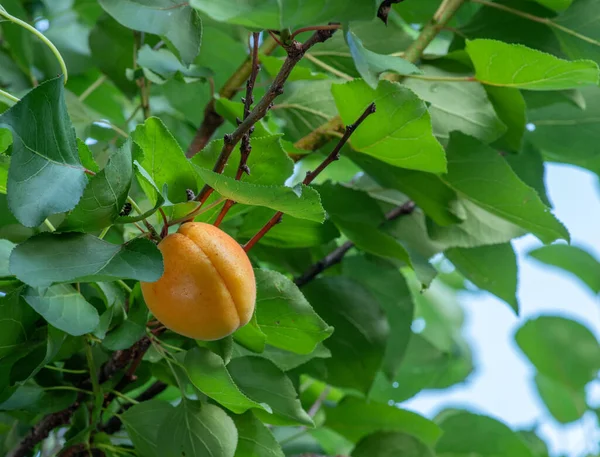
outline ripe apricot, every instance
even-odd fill
[[[174,332],[195,339],[208,341],[223,338],[247,323],[251,318],[254,310],[256,297],[256,285],[254,273],[250,262],[244,250],[231,236],[209,224],[192,222],[183,224],[178,231],[165,237],[158,245],[164,259],[164,273],[158,281],[151,283],[141,283],[142,292],[148,307],[157,319]]]

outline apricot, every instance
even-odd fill
[[[190,222],[182,225],[177,232],[169,235],[162,240],[158,246],[163,255],[164,273],[158,281],[151,283],[141,283],[142,292],[147,305],[157,319],[174,332],[194,339],[208,341],[223,338],[249,322],[254,310],[256,298],[256,284],[253,269],[246,253],[234,239],[220,229],[209,224]]]

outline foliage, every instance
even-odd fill
[[[553,215],[544,182],[544,165],[550,161],[576,165],[600,174],[599,135],[600,6],[594,0],[404,0],[307,1],[177,0],[6,0],[0,7],[0,422],[0,453],[17,457],[40,455],[275,457],[298,455],[341,455],[357,457],[544,456],[547,451],[532,431],[515,431],[493,418],[462,410],[447,410],[430,419],[403,408],[402,403],[423,391],[448,388],[465,381],[474,368],[469,345],[462,335],[463,316],[455,295],[471,285],[494,294],[518,314],[517,283],[518,265],[511,241],[530,233],[546,245],[531,252],[531,257],[575,275],[596,294],[600,291],[600,262],[582,248],[569,246],[569,230]],[[158,241],[189,219],[215,224],[245,245],[257,275],[257,309],[249,324],[220,341],[193,341],[165,329],[147,310],[138,282],[155,282],[164,272]],[[586,390],[600,368],[600,344],[584,324],[557,316],[542,316],[525,322],[513,339],[535,369],[535,387],[548,410],[561,424],[576,421],[587,411]],[[452,275],[440,272],[440,258],[456,267]]]

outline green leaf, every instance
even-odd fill
[[[275,438],[267,427],[251,413],[248,412],[242,415],[237,415],[232,418],[238,431],[238,444],[236,450],[235,457],[284,457],[284,454]]]
[[[333,332],[333,328],[320,318],[294,283],[285,276],[277,272],[263,269],[255,269],[257,288],[256,311],[257,321],[260,329],[267,335],[267,344],[299,354],[309,354],[315,350],[317,344],[329,337]]]
[[[312,418],[303,410],[291,380],[275,365],[267,359],[251,356],[234,358],[227,367],[235,383],[246,396],[255,402],[269,405],[273,413],[260,410],[253,411],[262,422],[278,425],[298,425],[313,426]]]
[[[390,167],[375,158],[353,152],[349,157],[358,165],[372,178],[384,188],[395,189],[410,197],[416,204],[420,208],[439,225],[446,226],[454,224],[464,219],[461,215],[460,207],[456,193],[437,176],[433,174],[404,169],[396,167]]]
[[[149,3],[142,0],[99,0],[100,5],[121,24],[130,29],[162,36],[177,50],[184,65],[190,65],[199,53],[202,36],[202,22],[197,12],[186,3],[179,3],[169,0],[156,0]],[[174,22],[177,26],[173,27]]]
[[[370,103],[375,102],[377,107],[376,113],[368,117],[353,134],[350,141],[353,148],[360,152],[373,156],[382,161],[395,166],[437,173],[446,172],[446,162],[443,149],[433,135],[430,118],[425,104],[410,90],[396,83],[381,81],[375,91],[363,81],[357,80],[345,84],[332,86],[332,92],[341,117],[346,125],[354,123]]]
[[[245,175],[243,180],[250,183],[266,185],[283,185],[288,177],[292,175],[294,168],[294,164],[282,147],[280,135],[275,135],[260,137],[254,132],[251,143],[253,152],[249,156],[247,164],[251,171],[250,175]],[[223,139],[210,142],[206,147],[190,160],[193,164],[206,169],[212,169],[223,146]],[[223,172],[224,176],[235,177],[240,159],[239,148],[235,148]]]
[[[15,244],[7,240],[0,239],[0,277],[12,276],[12,274],[9,269],[9,260],[10,254],[14,248]]]
[[[540,199],[536,191],[527,186],[519,179],[506,162],[497,152],[474,139],[454,132],[447,150],[448,158],[448,174],[441,178],[461,196],[469,199],[486,210],[529,231],[545,243],[549,243],[557,239],[569,240],[569,234],[565,227],[556,219]],[[474,169],[476,174],[474,179]]]
[[[562,424],[566,424],[577,421],[587,412],[586,394],[584,386],[576,389],[563,384],[555,380],[538,373],[535,377],[535,384],[540,397],[551,414],[556,420]]]
[[[323,80],[329,78],[326,74],[313,71],[311,68],[302,65],[302,63],[298,63],[293,69],[287,79],[288,83],[301,80]],[[261,68],[265,70],[271,77],[275,77],[279,73],[284,62],[283,58],[260,54],[259,59],[261,64]]]
[[[342,265],[344,274],[366,287],[376,296],[386,314],[390,329],[387,345],[381,369],[390,379],[394,378],[404,359],[405,354],[408,348],[414,312],[414,305],[411,294],[405,279],[397,268],[389,262],[375,259],[371,259],[365,256],[353,256],[346,259]]]
[[[47,322],[57,328],[71,335],[77,336],[92,332],[99,323],[99,316],[97,310],[76,290],[72,286],[65,284],[61,284],[50,287],[46,290],[27,288],[22,298],[37,312],[44,317]]]
[[[374,296],[366,289],[349,278],[343,277],[317,278],[302,289],[305,296],[319,315],[335,328],[333,335],[323,344],[331,351],[332,357],[324,361],[327,371],[327,380],[331,385],[356,389],[362,392],[368,391],[383,360],[389,333],[388,323]],[[330,306],[333,302],[337,306]]]
[[[173,411],[169,413],[161,424],[157,437],[158,441],[157,454],[162,457],[180,457],[184,455],[191,456],[234,457],[238,439],[238,434],[233,421],[225,412],[218,407],[210,404],[183,400]]]
[[[127,199],[133,175],[131,152],[131,142],[127,141],[123,146],[112,154],[105,168],[94,176],[89,182],[79,203],[68,215],[60,227],[61,230],[94,231],[111,225],[118,217]]]
[[[531,188],[535,189],[543,203],[548,207],[552,207],[546,191],[545,178],[545,167],[543,158],[539,150],[530,143],[527,142],[519,154],[508,154],[504,157],[513,170],[520,179]]]
[[[403,75],[420,74],[424,72],[410,62],[400,57],[378,54],[365,48],[359,37],[350,29],[346,32],[345,37],[357,70],[363,79],[371,88],[376,89],[378,84],[380,74],[390,71]]]
[[[28,341],[32,335],[36,323],[39,317],[24,301],[21,295],[21,290],[16,290],[4,296],[0,296],[0,359],[16,351],[18,346]]]
[[[173,413],[173,406],[168,402],[163,400],[151,399],[134,405],[121,415],[121,419],[134,446],[137,452],[147,457],[162,457],[157,453],[158,443],[158,436],[161,425],[169,415]]]
[[[399,456],[406,457],[434,457],[433,451],[419,440],[412,436],[404,433],[390,432],[381,431],[383,432],[377,432],[362,439],[353,450],[351,456],[354,457],[395,457]]]
[[[138,65],[144,68],[144,73],[148,79],[157,84],[163,84],[168,79],[178,76],[186,78],[186,82],[199,79],[203,81],[212,76],[212,72],[207,68],[192,64],[188,67],[182,64],[173,53],[164,48],[155,50],[148,45],[143,45],[138,53]]]
[[[441,417],[439,424],[444,433],[435,447],[436,455],[440,457],[454,457],[460,455],[468,455],[472,457],[492,456],[497,457],[532,457],[531,452],[519,436],[504,424],[489,417],[468,412],[459,411]]]
[[[282,3],[276,0],[255,0],[251,2],[244,0],[233,0],[227,3],[217,0],[191,0],[191,5],[217,21],[240,25],[255,29],[270,29],[281,30],[287,28],[292,29],[331,21],[336,22],[344,22],[352,20],[369,20],[375,16],[375,4],[370,0],[357,0],[353,3],[352,8],[348,8],[344,0],[307,0],[300,3],[296,1]]]
[[[573,246],[559,244],[555,244],[530,251],[529,255],[537,260],[560,269],[574,275],[584,283],[596,294],[600,293],[600,263],[596,258],[586,251],[581,248]]]
[[[441,435],[441,431],[437,425],[429,420],[413,412],[384,404],[366,401],[353,397],[346,397],[335,407],[326,407],[327,415],[325,425],[352,441],[356,443],[368,435],[381,430],[402,432],[410,435],[429,445],[434,444]]]
[[[72,233],[54,234],[44,233],[31,238],[14,249],[10,258],[10,269],[20,280],[34,287],[45,287],[57,282],[85,282],[108,281],[119,279],[132,279],[149,282],[157,281],[163,274],[162,256],[154,243],[144,239],[135,239],[123,245],[115,245],[87,234],[71,232]]]
[[[13,136],[12,156],[8,176],[8,200],[11,211],[24,226],[31,227],[38,226],[50,215],[70,210],[76,205],[82,194],[87,181],[77,150],[74,131],[69,118],[64,100],[63,78],[59,77],[41,84],[31,91],[19,102],[0,116],[0,128],[9,128]]]
[[[125,320],[116,327],[111,329],[102,340],[102,345],[111,351],[124,350],[130,347],[144,336],[148,319],[148,310],[142,295],[139,283],[137,283],[133,289],[133,293],[129,295],[128,300],[129,305]]]
[[[485,246],[473,248],[454,248],[447,250],[444,254],[464,276],[479,288],[490,292],[510,305],[517,315],[519,311],[519,305],[516,294],[518,273],[517,261],[513,246],[509,243]]]
[[[131,136],[134,142],[139,145],[143,153],[143,157],[138,158],[138,162],[148,173],[157,187],[161,190],[164,185],[168,184],[168,199],[174,203],[187,201],[186,189],[190,189],[196,193],[198,189],[197,179],[193,167],[187,159],[177,142],[160,119],[153,117],[146,120],[144,124],[138,126]],[[144,181],[139,182],[149,198],[155,198],[154,189],[148,188],[149,184]]]
[[[500,148],[507,148],[512,151],[517,152],[521,150],[527,120],[526,115],[526,108],[525,101],[520,91],[514,88],[501,87],[486,85],[484,88],[491,103],[499,119],[507,128],[505,132],[496,143]]]
[[[566,9],[570,7],[573,1],[574,0],[534,0],[541,4],[549,8],[553,9],[557,11],[561,11]]]
[[[231,377],[223,359],[218,355],[205,348],[198,347],[190,350],[186,353],[184,363],[187,372],[191,382],[203,393],[236,414],[240,414],[252,408],[263,409],[270,412],[270,408],[266,405],[255,402],[242,393]]]
[[[267,338],[258,325],[256,318],[256,313],[255,313],[249,323],[237,330],[233,335],[234,340],[242,346],[255,353],[260,353],[265,350],[266,340]]]
[[[428,109],[432,122],[434,134],[439,138],[447,140],[451,131],[458,131],[477,138],[486,143],[490,143],[498,138],[506,131],[506,127],[496,113],[482,85],[474,83],[443,81],[444,78],[457,76],[456,74],[430,65],[424,65],[422,68],[426,75],[435,78],[440,78],[442,81],[429,81],[416,78],[409,78],[402,83],[414,92],[423,100],[430,104]]]
[[[599,74],[598,65],[591,60],[567,61],[522,45],[510,44],[494,40],[467,40],[466,48],[475,68],[476,79],[485,84],[532,90],[559,90],[575,88],[587,85],[597,85],[599,81]]]
[[[580,388],[596,377],[596,373],[600,368],[600,346],[596,338],[586,326],[572,320],[556,316],[542,316],[526,322],[515,334],[515,339],[519,347],[541,374],[576,389]]]
[[[196,167],[196,171],[207,184],[224,197],[244,204],[267,207],[298,218],[319,222],[324,221],[324,213],[318,193],[312,188],[302,185],[294,187],[257,185],[243,181],[237,181],[229,177],[218,174],[204,168]]]
[[[124,93],[129,96],[135,95],[139,90],[134,81],[129,80],[126,76],[126,70],[132,66],[133,61],[134,37],[131,30],[122,26],[110,16],[105,15],[99,19],[90,33],[89,38],[89,45],[94,64]]]
[[[600,9],[598,3],[591,0],[579,0],[574,2],[568,9],[554,19],[558,26],[552,28],[561,44],[562,50],[573,59],[590,58],[600,63],[600,32],[598,28],[600,24],[598,16]],[[549,1],[562,1],[560,0],[546,0]]]

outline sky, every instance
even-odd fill
[[[543,314],[563,316],[584,323],[600,340],[600,300],[575,278],[527,257],[529,250],[542,245],[534,236],[528,236],[513,242],[519,261],[519,285],[518,296],[521,308],[519,317],[515,315],[508,305],[488,293],[464,294],[461,299],[466,315],[464,334],[473,347],[476,370],[465,383],[448,390],[439,392],[423,392],[401,406],[431,417],[446,406],[462,407],[497,418],[514,428],[530,428],[538,424],[538,432],[548,444],[553,455],[583,456],[590,452],[598,452],[600,433],[594,413],[589,413],[576,423],[565,426],[555,421],[546,410],[538,396],[533,383],[534,369],[515,344],[513,337],[515,332],[527,320]],[[546,182],[550,199],[554,206],[554,213],[570,230],[573,245],[582,247],[600,259],[600,186],[595,174],[570,166],[548,163],[546,171]],[[587,403],[600,407],[600,380],[597,385],[590,386]]]

